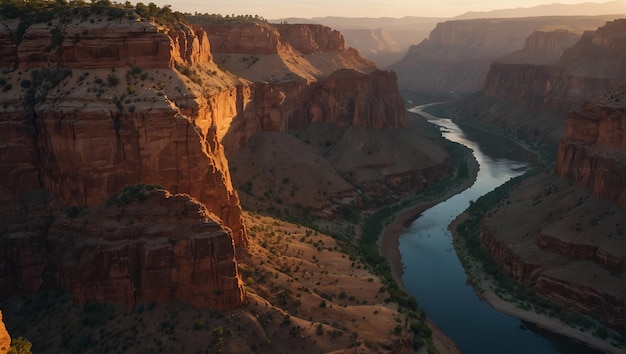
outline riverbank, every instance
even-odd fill
[[[556,318],[518,307],[515,303],[505,300],[498,296],[494,290],[496,288],[493,280],[482,272],[482,267],[477,266],[481,261],[473,260],[471,270],[465,269],[468,276],[468,281],[472,286],[478,297],[498,311],[508,315],[533,324],[539,327],[554,333],[562,335],[583,343],[591,347],[608,353],[621,354],[626,354],[625,348],[618,348],[595,336],[590,330],[583,331],[568,325]],[[458,225],[468,218],[467,213],[461,213],[448,227],[454,239],[460,235],[456,231]],[[458,249],[455,242],[455,249],[457,253],[463,251]]]
[[[471,153],[466,156],[466,163],[468,167],[469,177],[459,185],[450,189],[442,196],[436,199],[409,207],[397,213],[391,222],[384,227],[378,241],[380,254],[387,259],[391,269],[393,279],[399,286],[405,290],[402,280],[403,268],[399,246],[399,238],[415,219],[419,217],[422,212],[439,203],[450,198],[455,195],[472,186],[476,180],[479,168],[479,164]],[[461,353],[455,342],[450,338],[435,324],[428,319],[429,324],[433,331],[433,344],[441,354],[452,354]]]

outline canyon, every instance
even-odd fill
[[[496,95],[536,111],[550,111],[554,116],[553,120],[562,119],[564,126],[554,164],[554,170],[529,177],[512,189],[505,198],[489,209],[481,223],[481,242],[505,274],[529,286],[533,292],[568,308],[600,320],[619,333],[623,331],[626,293],[622,279],[626,275],[624,245],[626,174],[624,135],[626,91],[624,87],[624,73],[616,58],[623,58],[624,39],[623,32],[626,20],[615,20],[593,32],[586,32],[575,45],[565,50],[555,66],[507,64],[493,64],[488,77],[507,72],[507,78],[500,77],[492,87],[488,78],[484,94]],[[500,124],[512,126],[519,121],[509,120],[510,116],[501,118],[492,128],[502,128]],[[611,344],[618,348],[624,345],[618,339]],[[523,213],[525,222],[520,224],[519,219]],[[538,100],[532,99],[536,89]],[[518,134],[522,139],[528,135]]]
[[[291,314],[299,329],[321,320],[330,311],[317,311],[310,319],[298,316],[298,305],[286,309],[274,292],[245,283],[239,269],[252,262],[246,254],[263,251],[267,259],[267,245],[258,245],[259,230],[249,232],[241,206],[272,211],[275,204],[332,219],[345,209],[366,206],[366,194],[394,201],[410,190],[425,188],[447,174],[451,160],[442,141],[430,147],[435,136],[419,120],[407,119],[394,73],[382,71],[351,48],[347,48],[340,33],[319,25],[269,25],[265,23],[182,23],[166,11],[148,21],[130,8],[92,6],[61,9],[45,22],[5,19],[0,30],[0,47],[3,51],[0,109],[0,167],[4,172],[0,177],[0,277],[2,301],[18,301],[15,296],[36,297],[62,289],[87,312],[95,304],[119,304],[132,310],[177,301],[193,308],[223,311],[242,309],[244,316],[256,316],[250,306],[266,304],[268,316]],[[369,302],[365,307],[389,322],[382,333],[370,324],[353,328],[346,319],[366,304],[336,306],[337,323],[322,328],[329,333],[369,333],[385,351],[406,351],[414,335],[408,324],[393,329],[394,318],[404,324],[405,315],[383,303],[382,280],[364,269],[356,281]],[[308,181],[284,174],[279,179],[265,170],[273,166],[256,164],[270,144],[282,144],[281,154],[305,150],[310,155],[288,155],[288,163],[309,164]],[[287,199],[297,191],[285,189],[267,199],[236,191],[251,178],[258,189],[264,183],[283,184],[304,191],[302,199]],[[343,340],[306,340],[307,347],[329,350],[366,345],[346,335]],[[317,307],[327,294],[308,284],[307,307]],[[358,156],[359,172],[352,176],[344,162],[350,156]],[[35,343],[36,350],[58,347],[61,337],[54,335],[49,344]],[[406,164],[404,154],[428,157]],[[317,185],[322,181],[337,181],[339,188]],[[261,291],[271,303],[244,290]],[[400,137],[408,152],[391,144]],[[306,266],[298,264],[311,273],[319,262]],[[8,307],[20,312],[25,303]],[[295,286],[289,293],[301,292],[304,286]],[[368,144],[358,144],[365,136],[372,139]],[[18,332],[32,334],[26,325]],[[75,348],[83,344],[68,339]],[[247,280],[261,276],[247,273]],[[265,142],[258,150],[254,141]],[[319,235],[328,244],[330,237]]]
[[[565,119],[569,111],[577,111],[585,101],[594,100],[600,97],[608,90],[624,83],[626,79],[621,63],[624,58],[624,38],[622,34],[626,24],[622,18],[607,23],[593,31],[586,31],[575,44],[566,47],[573,40],[571,32],[560,31],[534,32],[527,40],[525,47],[492,64],[487,75],[483,90],[456,103],[453,110],[461,121],[486,125],[500,132],[535,143],[551,146],[557,146],[565,128]],[[550,53],[550,58],[538,56],[537,52]]]
[[[505,57],[514,51],[522,49],[527,38],[535,31],[551,31],[557,29],[568,30],[580,34],[586,30],[594,30],[610,20],[621,17],[619,15],[608,16],[562,17],[494,18],[463,20],[451,20],[439,23],[431,32],[427,39],[416,45],[411,46],[404,58],[388,68],[396,72],[399,78],[398,84],[401,90],[428,93],[436,93],[456,97],[476,92],[483,88],[491,63]]]

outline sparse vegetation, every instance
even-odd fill
[[[121,193],[111,196],[104,204],[107,206],[121,206],[126,205],[135,201],[142,202],[147,199],[151,191],[162,189],[164,189],[164,187],[160,185],[152,184],[134,184],[126,187]]]

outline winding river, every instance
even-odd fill
[[[445,138],[462,144],[472,149],[480,167],[475,184],[461,193],[424,211],[401,236],[399,245],[404,269],[403,282],[410,294],[414,296],[430,318],[450,337],[455,341],[463,353],[487,354],[492,353],[534,353],[595,353],[590,348],[499,312],[477,297],[473,289],[467,282],[466,276],[453,248],[451,235],[447,228],[450,223],[469,206],[470,202],[491,191],[511,178],[524,173],[535,163],[533,156],[518,146],[496,135],[460,127],[449,119],[435,117],[422,111],[423,105],[409,110],[424,116],[432,123],[439,126]]]

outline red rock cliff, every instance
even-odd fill
[[[189,193],[204,203],[232,229],[236,245],[244,246],[247,242],[237,195],[231,184],[226,160],[214,126],[207,118],[205,96],[182,82],[184,77],[174,70],[173,66],[212,66],[207,36],[202,29],[180,25],[175,28],[168,28],[137,20],[94,21],[78,18],[65,23],[34,24],[26,28],[21,40],[5,35],[0,38],[15,40],[8,46],[13,48],[19,67],[5,76],[5,92],[2,98],[4,108],[0,113],[0,129],[6,141],[1,160],[3,169],[11,172],[0,177],[0,183],[18,193],[42,187],[49,189],[55,196],[72,205],[97,205],[126,185],[138,183],[158,183],[175,192]],[[62,31],[64,35],[57,43],[51,44],[54,30]],[[130,66],[139,68],[138,72],[131,71]],[[7,32],[16,30],[3,26]]]
[[[231,310],[241,306],[244,298],[243,286],[237,271],[234,245],[228,229],[198,201],[186,195],[172,195],[163,189],[150,192],[142,192],[142,201],[134,201],[124,205],[120,196],[112,205],[85,209],[75,218],[59,218],[49,227],[48,240],[56,282],[60,287],[70,292],[79,304],[90,302],[109,302],[122,303],[132,308],[141,303],[181,301],[192,306],[220,310]]]
[[[626,88],[622,86],[609,91],[600,101],[586,103],[580,112],[572,112],[568,116],[564,135],[560,143],[555,168],[555,173],[574,182],[591,189],[597,196],[613,202],[625,209],[626,206]]]
[[[0,353],[2,354],[6,354],[8,351],[10,347],[11,341],[11,339],[2,320],[2,313],[0,310]]]
[[[317,89],[309,106],[309,115],[312,122],[331,122],[341,126],[355,126],[378,129],[402,127],[406,125],[406,120],[402,99],[396,88],[396,77],[394,73],[378,71],[365,75],[346,69],[337,71],[323,81]]]

